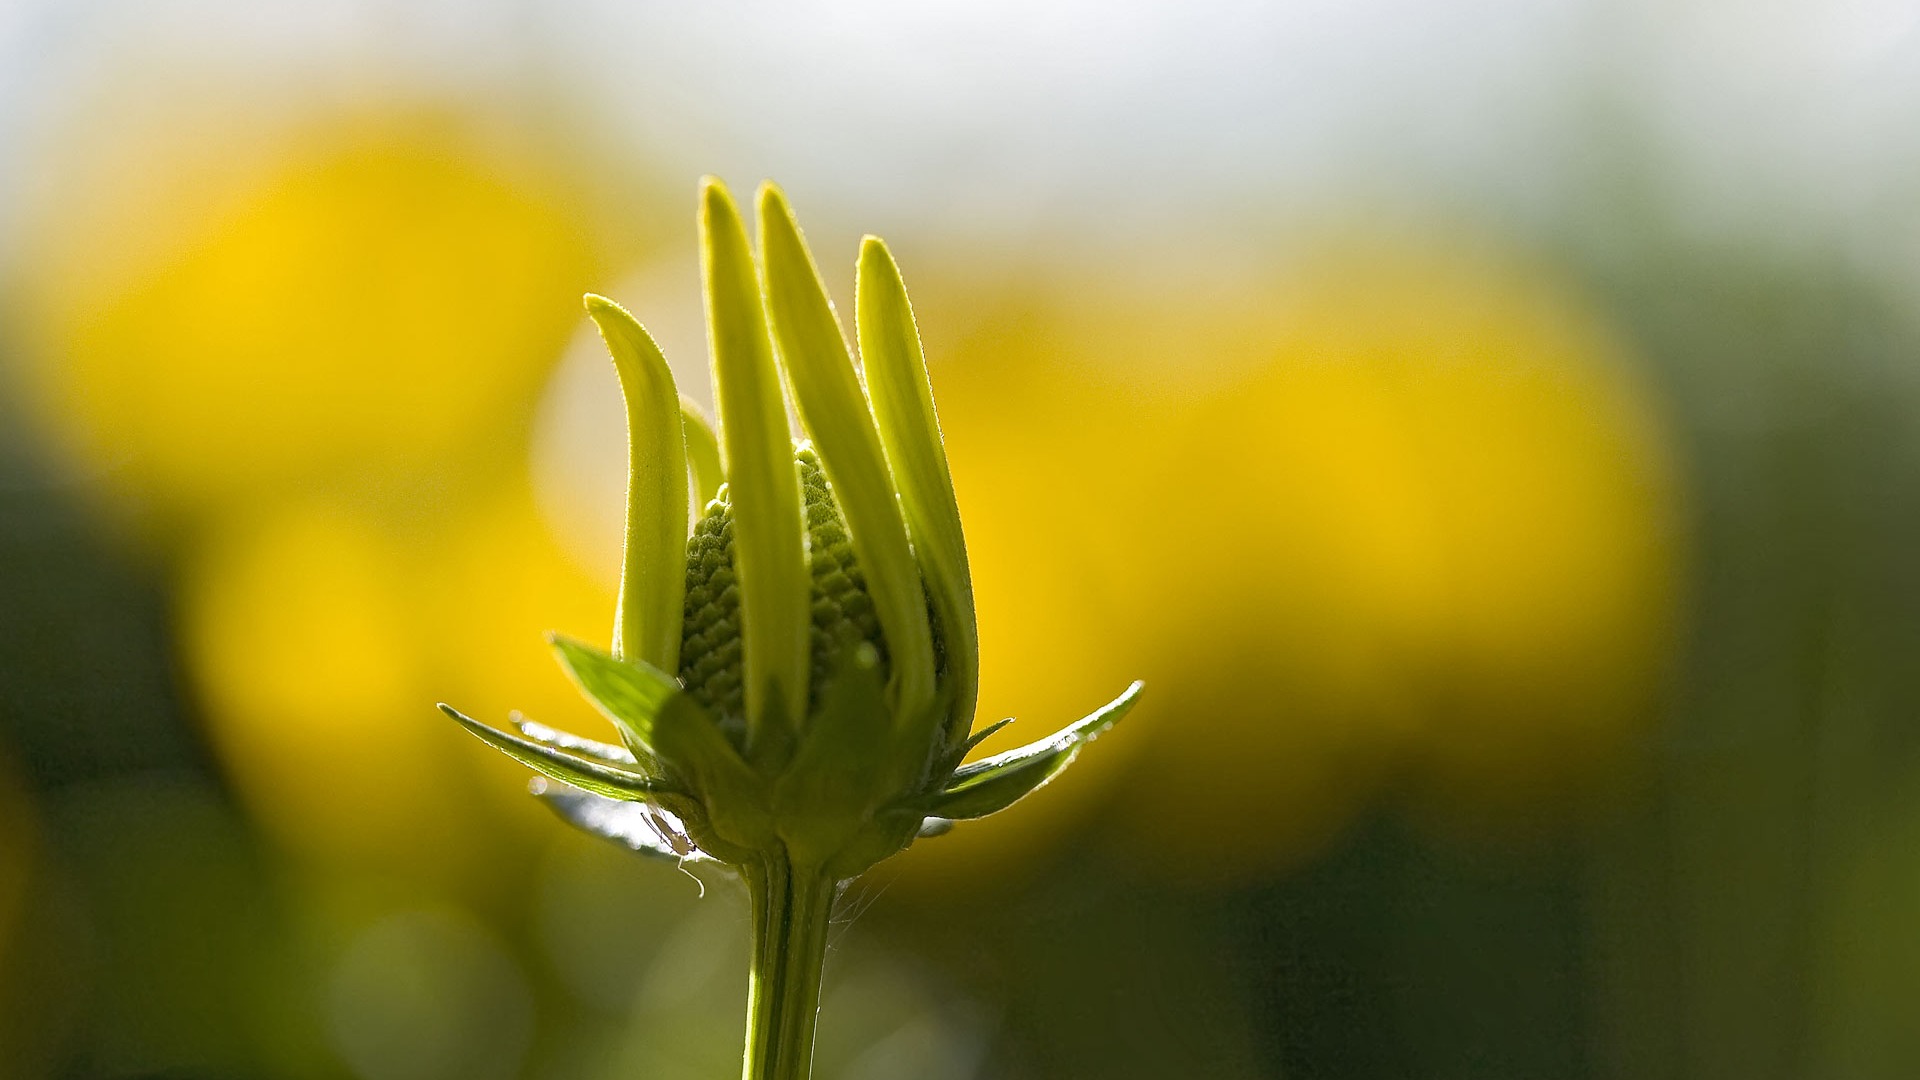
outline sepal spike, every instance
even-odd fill
[[[461,713],[444,702],[437,706],[447,715],[484,742],[540,774],[592,793],[623,801],[645,800],[664,793],[677,794],[678,789],[637,772],[563,750],[523,736],[495,729]]]
[[[1079,750],[1123,718],[1136,703],[1144,685],[1137,681],[1112,702],[1079,721],[1045,739],[957,769],[942,790],[927,804],[927,815],[957,819],[979,818],[998,812],[1041,787],[1071,764]]]
[[[638,766],[637,758],[624,747],[589,739],[546,726],[528,718],[518,711],[509,713],[509,723],[523,736],[555,748],[597,759],[612,765],[632,769]]]

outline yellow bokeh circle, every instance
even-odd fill
[[[1632,739],[1662,672],[1674,619],[1677,534],[1674,472],[1652,407],[1620,345],[1578,293],[1522,262],[1459,245],[1347,240],[1300,251],[1289,267],[1224,283],[1187,278],[1145,286],[1106,275],[1059,278],[1002,298],[959,281],[919,290],[981,603],[984,720],[1010,709],[1067,718],[1135,675],[1150,685],[1139,714],[1008,819],[974,826],[922,856],[928,875],[951,880],[986,871],[996,843],[1044,847],[1049,827],[1090,824],[1143,863],[1199,882],[1275,873],[1313,854],[1389,792],[1425,820],[1503,828],[1564,812]]]
[[[531,163],[485,149],[444,116],[340,117],[290,128],[267,147],[235,144],[231,168],[211,168],[224,151],[218,144],[142,161],[112,185],[79,185],[37,215],[23,296],[34,360],[27,385],[57,438],[85,471],[137,504],[197,511],[294,485],[380,484],[411,473],[444,474],[450,462],[510,449],[538,383],[575,321],[579,295],[592,281],[596,257],[569,189]],[[185,175],[204,178],[190,197],[164,197]]]
[[[426,719],[432,698],[425,659],[414,636],[406,554],[391,536],[347,509],[319,504],[285,508],[233,523],[191,559],[180,587],[182,644],[212,742],[244,802],[273,835],[292,850],[337,861],[403,864],[459,832],[446,744]]]
[[[442,699],[499,724],[514,707],[559,726],[611,737],[554,664],[541,638],[548,629],[601,638],[612,595],[570,566],[539,518],[523,479],[507,478],[495,497],[423,528],[385,526],[359,509],[317,502],[285,506],[225,524],[190,562],[180,587],[184,651],[215,750],[250,810],[287,849],[336,864],[362,866],[429,880],[464,873],[472,860],[501,865],[499,850],[554,824],[525,791],[526,771],[471,739],[432,707]]]

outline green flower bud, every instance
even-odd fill
[[[638,851],[733,868],[754,894],[757,942],[746,1075],[749,1080],[805,1076],[826,915],[839,885],[922,837],[1004,809],[1046,783],[1135,704],[1139,682],[1102,709],[1037,743],[966,765],[964,756],[999,724],[972,735],[979,651],[966,552],[917,328],[896,263],[878,238],[865,238],[859,255],[855,318],[865,384],[793,214],[778,189],[764,185],[757,200],[762,254],[757,264],[730,196],[711,178],[701,185],[703,269],[720,435],[679,396],[664,358],[642,326],[610,300],[587,298],[619,373],[629,421],[630,473],[626,551],[611,653],[563,638],[553,642],[560,663],[622,738],[614,747],[515,718],[512,731],[491,728],[442,706],[469,731],[542,775],[535,792],[574,825]],[[809,440],[795,443],[789,433],[782,375]],[[688,536],[688,500],[702,508]]]

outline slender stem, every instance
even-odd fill
[[[838,883],[813,868],[792,865],[782,853],[742,868],[751,895],[754,928],[743,1080],[809,1080],[829,916]]]

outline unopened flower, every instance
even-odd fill
[[[548,802],[578,826],[641,851],[731,866],[753,894],[756,928],[746,1077],[805,1077],[827,915],[842,883],[950,822],[995,814],[1047,782],[1137,701],[1139,682],[1101,710],[1041,741],[970,764],[964,756],[1000,723],[973,733],[979,649],[965,546],[916,325],[897,266],[879,238],[865,238],[858,257],[855,323],[864,384],[800,231],[778,188],[760,189],[758,266],[727,190],[711,179],[701,189],[702,264],[719,434],[678,394],[667,362],[645,329],[614,302],[592,295],[585,302],[614,359],[627,406],[630,452],[625,558],[611,652],[556,636],[558,660],[622,737],[619,747],[562,733],[516,717],[513,731],[493,729],[442,705],[467,730],[565,788],[545,787]],[[810,441],[791,441],[781,378]],[[689,501],[703,508],[688,536]]]

